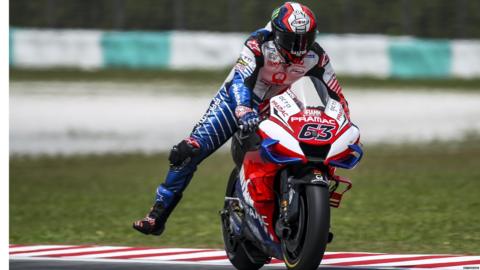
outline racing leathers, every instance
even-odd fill
[[[314,44],[301,61],[287,63],[277,49],[273,40],[270,24],[265,27],[252,33],[245,43],[237,61],[227,78],[211,102],[207,111],[193,129],[189,138],[174,146],[170,155],[171,167],[164,182],[157,188],[155,202],[156,206],[166,210],[164,214],[157,215],[147,221],[153,224],[160,221],[162,227],[169,215],[180,199],[183,192],[192,178],[198,164],[220,147],[241,127],[257,124],[256,115],[267,112],[268,100],[286,90],[296,81],[304,76],[315,76],[323,81],[331,96],[341,102],[348,116],[348,106],[327,55],[318,43]],[[144,233],[151,233],[148,229],[141,229],[142,225],[137,222],[133,227]]]

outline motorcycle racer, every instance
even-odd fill
[[[263,113],[267,112],[268,99],[285,91],[296,81],[304,76],[313,76],[319,78],[324,83],[332,97],[340,102],[349,117],[348,104],[343,94],[327,54],[315,40],[317,29],[317,21],[312,11],[304,5],[294,2],[287,2],[273,11],[271,21],[263,28],[252,33],[245,43],[237,61],[227,78],[211,102],[206,112],[193,129],[190,136],[173,147],[169,155],[170,167],[164,182],[156,189],[155,203],[145,218],[134,222],[133,227],[144,234],[160,235],[164,231],[166,222],[169,216],[182,197],[183,192],[191,180],[198,166],[202,161],[219,148],[239,129],[246,132],[255,130]],[[266,215],[273,215],[265,211],[261,211]]]

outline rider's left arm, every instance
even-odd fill
[[[343,94],[342,88],[339,83],[337,79],[331,63],[329,58],[325,51],[315,42],[313,50],[319,55],[319,60],[317,64],[312,69],[308,71],[306,75],[316,77],[323,81],[328,90],[330,95],[336,99],[341,103],[344,110],[348,117],[350,117],[350,114],[347,100]]]

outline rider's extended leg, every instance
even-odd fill
[[[227,101],[225,94],[221,89],[210,104],[210,107],[193,130],[189,139],[185,140],[173,147],[170,157],[171,167],[164,182],[157,189],[155,200],[155,204],[145,218],[134,223],[133,227],[142,233],[149,234],[159,235],[163,232],[165,223],[169,216],[180,200],[183,192],[188,185],[193,176],[198,164],[211,154],[228,140],[237,129],[237,123],[233,113],[234,109],[232,104]]]
[[[171,167],[166,177],[165,182],[157,187],[154,204],[150,211],[145,218],[134,223],[133,227],[144,234],[148,234],[159,235],[163,232],[165,223],[171,213],[182,197],[183,190],[184,190],[190,181],[197,166],[208,154],[204,152],[194,157],[190,157],[188,163],[181,167]]]

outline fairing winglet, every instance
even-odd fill
[[[353,151],[345,157],[338,160],[330,160],[329,165],[346,169],[351,169],[355,167],[359,162],[363,156],[363,151],[361,147],[357,144],[352,144],[347,147]]]
[[[274,154],[270,147],[278,143],[280,141],[269,138],[262,140],[261,147],[261,152],[263,157],[272,162],[278,164],[282,164],[295,163],[302,162],[302,158],[288,157],[284,157]]]

